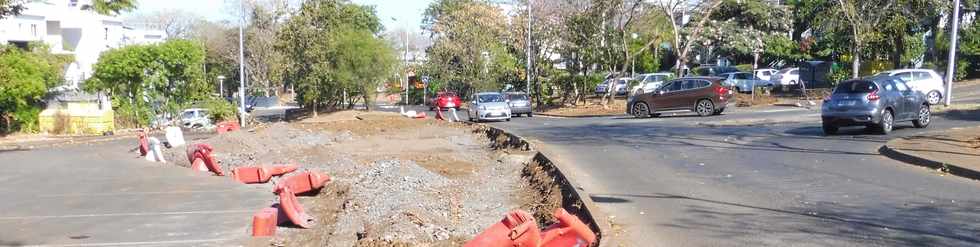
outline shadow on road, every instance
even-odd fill
[[[848,242],[857,243],[873,240],[877,244],[883,244],[887,246],[977,246],[980,242],[980,237],[975,233],[980,230],[970,218],[980,217],[980,211],[974,210],[980,206],[980,202],[932,203],[907,203],[903,205],[849,206],[833,203],[824,203],[784,209],[766,207],[672,194],[657,193],[652,195],[634,194],[600,194],[591,196],[608,202],[629,202],[631,198],[692,201],[682,218],[661,226],[707,231],[722,237],[740,239],[748,233],[766,232],[767,236],[776,238],[789,242],[813,242],[812,235],[821,235],[831,239],[841,239]],[[800,238],[810,234],[811,238]]]

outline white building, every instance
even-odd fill
[[[143,44],[161,42],[167,37],[163,31],[142,30],[126,27],[119,17],[102,15],[91,10],[91,0],[41,0],[30,2],[25,5],[26,9],[19,15],[6,17],[0,20],[0,44],[7,44],[26,47],[29,42],[43,42],[49,46],[53,54],[69,54],[75,56],[75,61],[66,68],[65,77],[66,83],[62,89],[77,89],[80,82],[92,76],[93,66],[103,51],[131,44]]]

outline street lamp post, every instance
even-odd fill
[[[239,37],[239,41],[240,77],[239,75],[240,83],[239,91],[240,105],[240,114],[239,112],[240,120],[240,126],[245,128],[246,124],[246,119],[245,115],[246,111],[245,106],[245,73],[244,48],[244,44],[243,27],[245,24],[244,18],[245,11],[244,7],[243,0],[239,0],[240,4]]]
[[[946,82],[946,92],[944,96],[945,100],[944,105],[948,107],[951,103],[952,95],[952,87],[953,79],[955,75],[955,59],[957,47],[958,32],[959,20],[960,0],[954,0],[953,7],[953,12],[951,16],[953,19],[951,31],[951,42],[949,51]]]
[[[225,76],[221,75],[220,74],[217,78],[219,82],[219,97],[224,97],[224,95],[223,95],[225,91],[224,90],[223,81],[225,78]]]

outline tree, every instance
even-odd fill
[[[288,20],[278,33],[279,41],[275,48],[285,56],[286,78],[296,85],[297,98],[304,106],[312,107],[315,114],[318,107],[323,105],[333,107],[341,104],[345,93],[358,93],[348,91],[352,84],[366,83],[363,81],[345,81],[337,76],[346,74],[361,75],[361,72],[346,71],[349,67],[338,67],[339,63],[336,59],[339,53],[337,49],[340,40],[348,39],[345,33],[350,30],[359,30],[367,33],[376,38],[381,29],[381,25],[372,8],[338,0],[318,0],[304,2],[298,13]],[[384,63],[363,69],[385,68]],[[384,71],[379,69],[377,73],[383,75]]]
[[[124,11],[128,11],[136,8],[136,0],[93,0],[91,5],[82,6],[82,9],[88,10],[92,10],[100,14],[107,15],[116,15]],[[0,19],[13,15],[19,15],[22,11],[26,9],[26,5],[32,0],[0,0]]]
[[[182,10],[174,9],[167,9],[144,15],[139,15],[128,19],[128,22],[141,24],[152,28],[161,30],[166,33],[168,38],[174,39],[179,38],[185,39],[193,37],[193,28],[198,22],[203,21],[201,17],[193,13]]]
[[[360,95],[366,106],[370,106],[373,93],[380,83],[392,73],[397,63],[393,49],[383,40],[368,31],[349,28],[338,31],[334,49],[334,56],[330,57],[330,65],[335,72],[333,79],[344,84],[348,91],[354,95]],[[347,102],[350,107],[354,100]]]
[[[132,45],[104,52],[94,67],[93,76],[85,82],[84,89],[89,92],[102,91],[107,92],[113,99],[114,105],[131,124],[138,126],[146,124],[154,113],[174,113],[194,102],[206,99],[213,88],[203,80],[203,72],[204,52],[196,42],[185,40],[171,40],[160,44],[146,45]]]
[[[285,71],[285,56],[274,48],[278,41],[276,35],[284,24],[288,10],[287,6],[281,2],[270,2],[266,4],[254,3],[251,8],[250,19],[245,29],[245,51],[247,80],[250,84],[250,88],[253,92],[262,94],[266,96],[277,95],[282,88]],[[237,59],[237,54],[235,54],[233,59]]]
[[[693,26],[688,26],[683,23],[679,23],[687,9],[687,1],[683,0],[661,0],[656,5],[658,9],[668,16],[671,24],[671,29],[674,33],[673,48],[677,50],[677,56],[674,68],[676,69],[679,76],[683,73],[682,69],[686,66],[689,54],[694,44],[699,38],[705,26],[710,19],[712,14],[723,2],[722,0],[705,1],[700,3],[700,5],[692,9],[701,13],[699,21]],[[652,44],[653,40],[647,44]],[[687,34],[685,38],[683,34]]]
[[[0,116],[3,120],[4,132],[8,133],[15,130],[28,131],[35,131],[37,127],[37,120],[40,109],[39,105],[48,88],[62,81],[59,68],[65,64],[67,60],[55,58],[47,52],[47,48],[43,46],[32,45],[29,51],[24,51],[14,47],[0,46]]]
[[[424,30],[429,33],[433,40],[433,44],[427,52],[428,60],[424,67],[425,73],[437,81],[448,84],[452,88],[466,96],[477,90],[501,90],[504,83],[522,81],[517,75],[518,62],[507,44],[508,39],[506,19],[499,8],[488,3],[469,0],[441,0],[433,3],[426,11]]]

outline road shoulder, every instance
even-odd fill
[[[889,141],[879,150],[885,156],[907,163],[939,170],[955,175],[980,181],[980,126],[967,128],[956,128],[927,134],[896,138]]]

